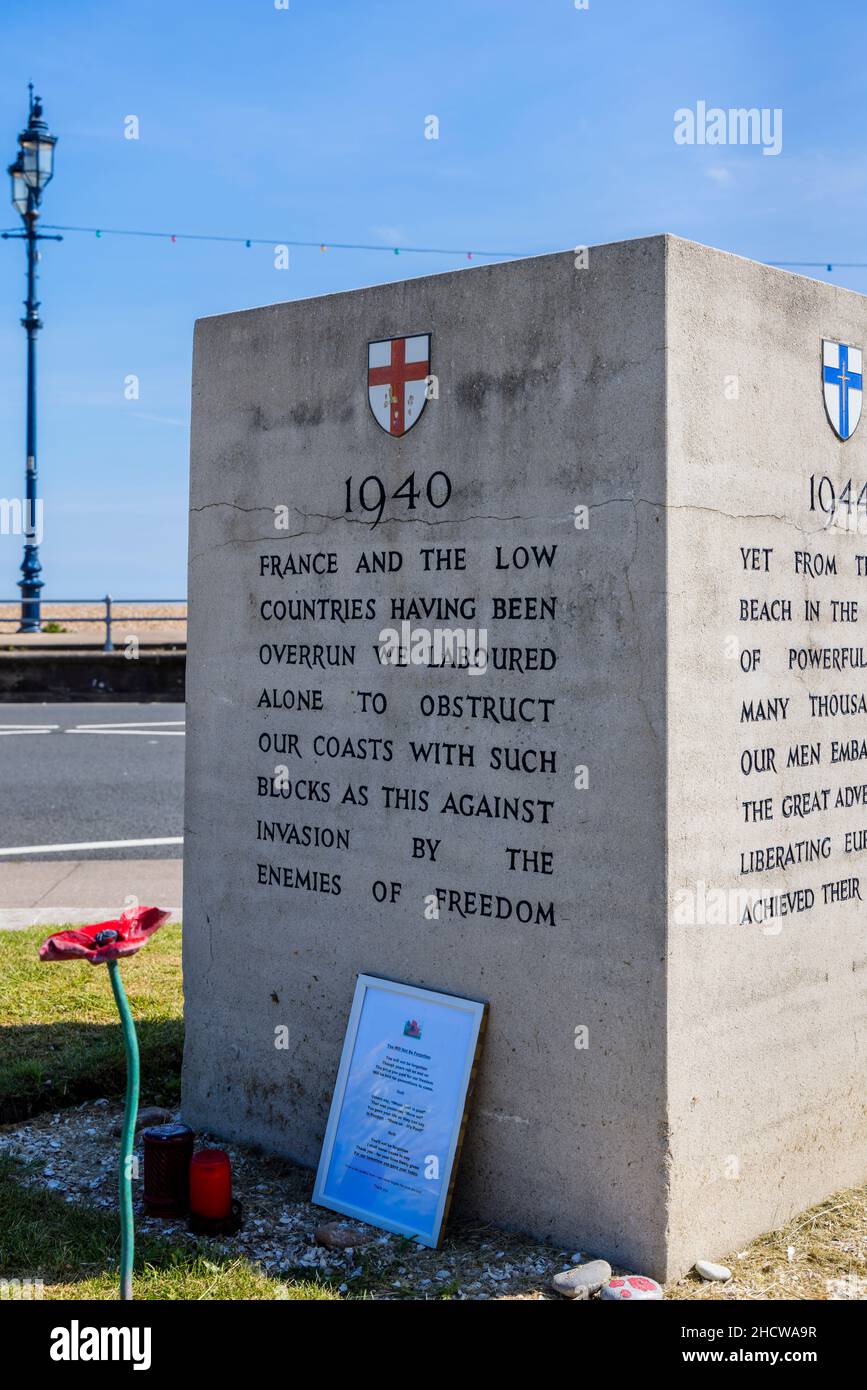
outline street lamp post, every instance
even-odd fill
[[[3,239],[25,239],[27,259],[27,282],[26,315],[21,321],[27,335],[27,393],[25,513],[24,520],[25,542],[22,566],[20,632],[39,632],[41,628],[41,591],[43,587],[37,540],[37,513],[38,489],[36,427],[36,348],[37,334],[42,325],[38,312],[40,305],[36,297],[38,252],[37,243],[41,240],[63,240],[60,236],[48,236],[36,231],[42,194],[53,175],[54,148],[57,137],[50,134],[43,116],[40,97],[34,97],[32,82],[29,86],[29,116],[27,128],[19,134],[19,154],[9,170],[12,182],[12,203],[24,222],[22,232],[3,232]]]

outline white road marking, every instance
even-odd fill
[[[170,837],[166,838],[136,839],[113,841],[76,843],[6,848],[0,849],[0,856],[9,856],[29,854],[35,854],[120,848],[177,845],[183,845],[183,837]]]
[[[86,724],[63,729],[62,733],[84,733],[125,735],[132,736],[148,736],[154,739],[158,737],[185,737],[185,720],[175,721],[147,721],[113,724]],[[33,734],[45,734],[61,730],[60,724],[47,724],[29,725],[7,724],[0,725],[0,736],[13,736]]]
[[[10,736],[26,734],[44,734],[56,730],[61,726],[45,724],[46,725],[0,725],[0,736]]]
[[[125,728],[105,728],[90,726],[82,726],[63,730],[68,734],[77,734],[90,733],[102,735],[145,736],[150,738],[163,737],[185,737],[185,730]]]
[[[84,725],[80,724],[73,727],[88,729],[121,729],[173,727],[184,729],[186,720],[163,720],[161,721],[131,721],[109,722],[90,722]]]

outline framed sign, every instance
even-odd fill
[[[315,1203],[380,1228],[416,1238],[422,1245],[438,1247],[447,1215],[487,1013],[487,1004],[365,975],[358,976],[313,1195]]]

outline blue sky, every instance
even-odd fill
[[[44,223],[281,238],[496,249],[530,253],[668,231],[762,260],[867,260],[863,58],[867,9],[856,0],[835,4],[833,24],[807,0],[590,0],[586,11],[565,0],[290,0],[286,11],[269,0],[151,0],[139,5],[93,0],[4,0],[0,126],[4,164],[12,160],[32,78],[58,141],[55,177],[44,203]],[[68,234],[62,244],[46,243],[41,268],[40,469],[45,508],[44,597],[171,597],[184,595],[189,386],[193,322],[198,316],[460,267],[466,259],[392,253],[293,251],[288,272],[275,270],[272,249]],[[20,497],[23,477],[23,249],[0,242],[0,497]],[[677,146],[673,112],[701,100],[712,106],[772,107],[783,110],[783,153],[768,158],[756,147]],[[0,535],[0,598],[15,597],[21,541]],[[867,270],[810,273],[867,292]],[[440,120],[440,139],[424,140],[424,120],[431,113]],[[139,376],[140,399],[124,399],[124,378]],[[139,117],[139,140],[124,139],[124,117]]]

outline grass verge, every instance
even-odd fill
[[[22,1184],[21,1166],[13,1160],[0,1157],[0,1280],[43,1284],[42,1296],[49,1300],[116,1300],[118,1296],[117,1266],[119,1241],[117,1218]],[[247,1260],[228,1254],[209,1253],[206,1257],[193,1245],[141,1236],[136,1241],[134,1288],[136,1300],[338,1300],[341,1295],[324,1283],[265,1275]]]
[[[0,1124],[21,1120],[39,1112],[105,1096],[124,1095],[125,1065],[121,1033],[106,969],[83,961],[44,964],[38,958],[39,943],[56,928],[40,927],[0,933]],[[183,1034],[182,1014],[181,925],[172,923],[162,928],[138,954],[120,966],[138,1032],[145,1103],[171,1105],[178,1103]]]

